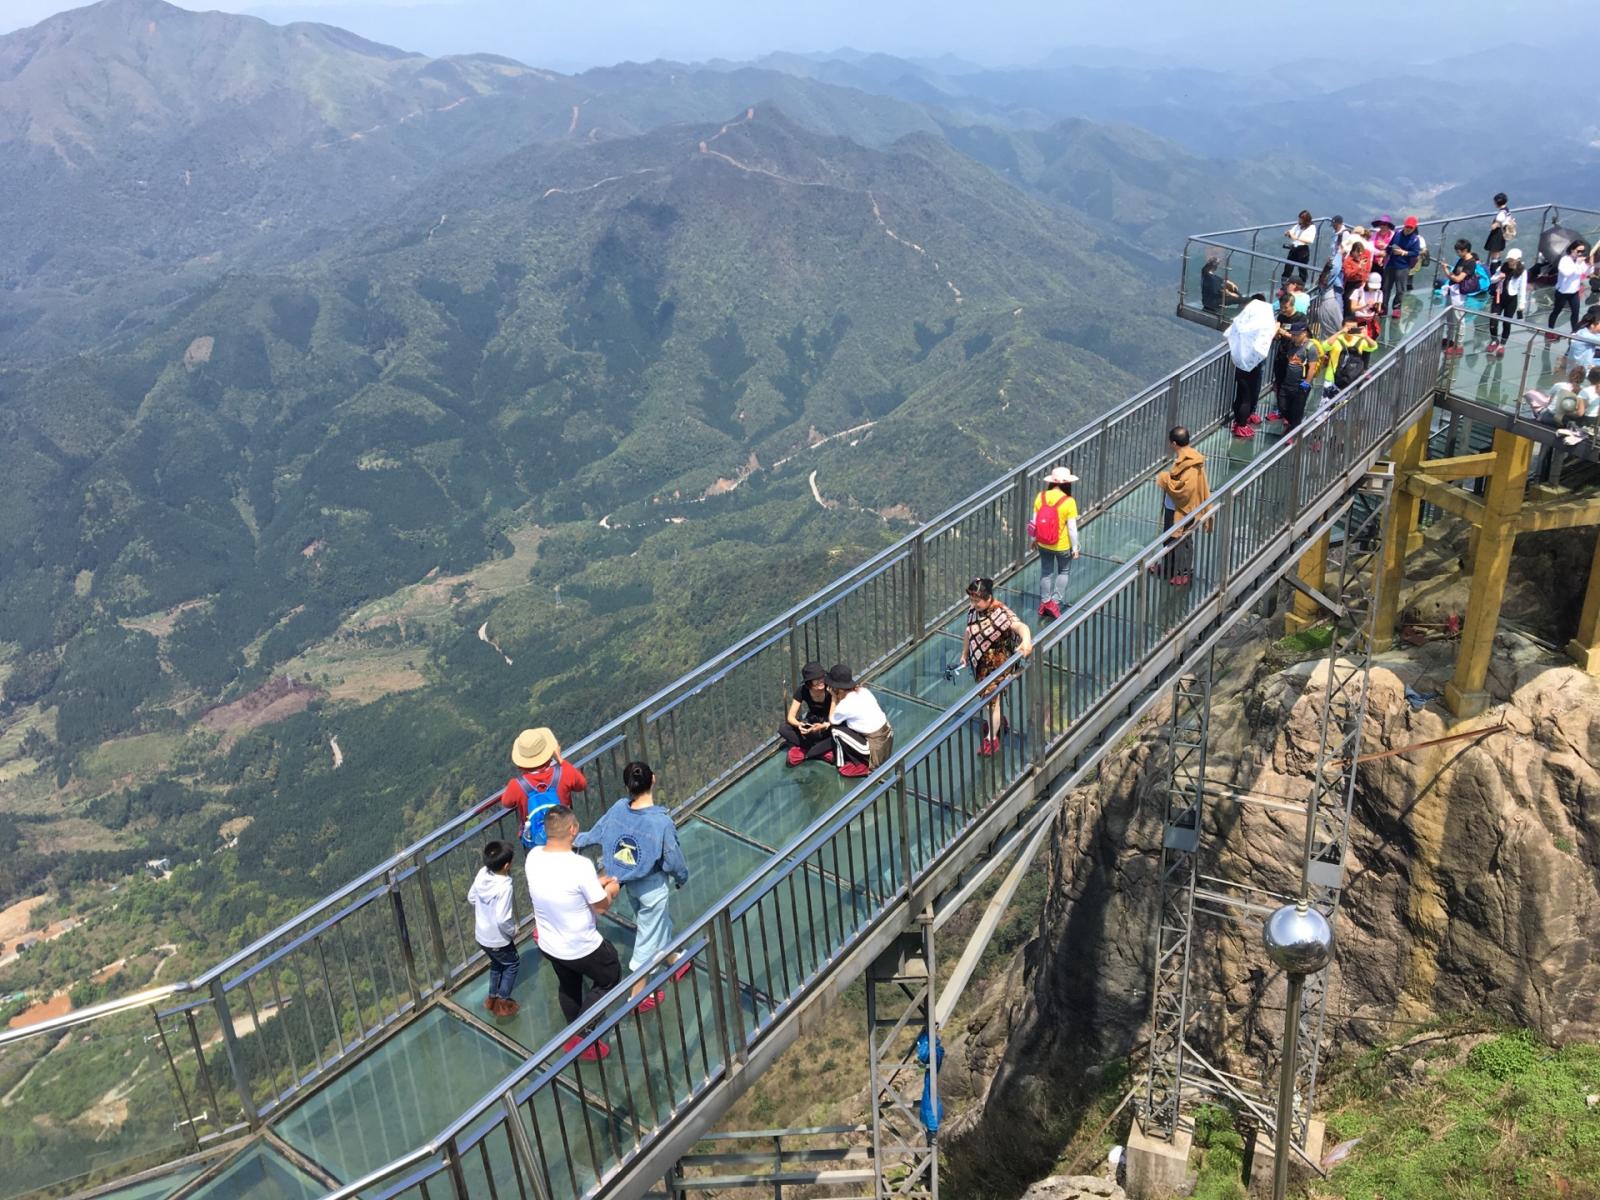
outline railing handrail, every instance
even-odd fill
[[[752,890],[764,895],[778,889],[793,872],[806,869],[805,850],[827,841],[870,805],[926,743],[967,720],[988,702],[986,681],[979,681],[880,767],[770,857],[763,870],[740,882],[685,929],[666,950],[664,958],[711,937],[711,926],[725,915],[736,916],[735,907]],[[1227,496],[1243,490],[1250,482],[1295,451],[1311,431],[1325,425],[1391,371],[1401,367],[1411,346],[1426,339],[1442,321],[1441,315],[1415,330],[1377,367],[1308,420],[1298,438],[1286,438],[1216,489],[1209,503],[1152,540],[1140,552],[1121,565],[1034,641],[1035,654],[1064,640],[1094,614],[1094,601],[1144,571],[1149,559],[1164,554],[1168,535],[1214,518]],[[426,1144],[325,1196],[322,1200],[350,1200],[361,1191],[435,1155],[472,1128],[532,1078],[535,1093],[622,1018],[621,1010],[595,1020],[593,1030],[566,1049],[567,1030],[560,1031]],[[627,995],[634,985],[666,969],[659,961],[626,975],[608,995]],[[1018,651],[992,673],[1000,679],[1023,659]],[[919,877],[937,868],[938,856],[922,868]],[[915,880],[902,880],[896,894],[912,886]]]
[[[1200,240],[1246,233],[1255,233],[1271,230],[1286,229],[1298,223],[1297,215],[1284,222],[1269,222],[1232,229],[1208,231],[1187,235],[1186,240]],[[1509,206],[1508,211],[1514,214],[1545,212],[1556,210],[1586,213],[1590,215],[1600,216],[1600,212],[1573,205],[1543,203],[1537,204]],[[1466,213],[1447,216],[1418,216],[1419,224],[1444,223],[1488,219],[1496,215],[1496,209],[1484,212]],[[1313,225],[1320,227],[1332,218],[1322,217],[1314,220]],[[1346,228],[1353,228],[1366,222],[1346,220]]]

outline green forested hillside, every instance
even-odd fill
[[[12,729],[28,723],[31,770],[0,784],[20,816],[2,895],[124,862],[115,855],[159,851],[204,857],[194,884],[163,893],[166,906],[221,888],[231,912],[189,918],[241,936],[269,912],[358,871],[415,824],[496,783],[506,735],[537,714],[572,739],[1016,460],[1195,350],[1200,337],[1163,315],[1138,268],[1095,244],[1088,220],[1067,221],[928,134],[877,151],[808,132],[770,108],[717,125],[672,127],[591,146],[536,147],[423,192],[292,273],[225,279],[128,348],[0,378],[0,624],[11,647],[3,686]],[[285,672],[307,691],[262,725],[205,713]],[[69,817],[103,831],[94,847],[54,860],[41,853]],[[244,815],[237,858],[211,856],[224,824]],[[499,556],[515,566],[491,588],[468,568]],[[831,507],[818,506],[806,481],[813,469]]]

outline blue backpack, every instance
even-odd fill
[[[561,768],[559,762],[552,773],[550,783],[545,788],[538,788],[531,784],[525,774],[516,781],[522,788],[527,802],[527,817],[520,832],[519,841],[524,849],[538,848],[546,844],[545,816],[559,805],[558,787]]]
[[[1482,260],[1474,263],[1474,276],[1472,282],[1474,286],[1469,291],[1465,286],[1462,290],[1463,295],[1486,296],[1490,288],[1490,277],[1486,267]]]

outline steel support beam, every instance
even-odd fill
[[[1389,523],[1384,532],[1383,578],[1380,593],[1382,600],[1376,628],[1376,639],[1381,646],[1388,647],[1394,638],[1404,574],[1405,557],[1411,548],[1410,542],[1417,529],[1420,502],[1416,496],[1406,493],[1393,498],[1389,507]],[[1403,486],[1421,467],[1426,453],[1433,414],[1433,404],[1427,404],[1420,412],[1416,421],[1400,434],[1392,450],[1397,476]]]
[[[919,917],[919,931],[902,937],[868,970],[866,984],[869,1078],[873,1099],[871,1119],[873,1169],[876,1200],[938,1200],[937,1137],[926,1129],[920,1111],[925,1072],[937,1098],[937,1038],[934,936],[931,910]],[[918,1060],[916,1043],[922,1033],[928,1038],[930,1064],[925,1068]]]
[[[1329,539],[1324,536],[1301,558],[1296,573],[1288,578],[1295,591],[1290,610],[1285,617],[1285,633],[1291,635],[1301,632],[1321,620],[1326,603],[1321,594],[1326,585],[1326,573]]]
[[[1395,503],[1393,470],[1379,468],[1369,474],[1365,492],[1375,502],[1363,520],[1347,527],[1339,563],[1337,604],[1344,614],[1335,626],[1325,663],[1325,681],[1316,769],[1306,811],[1301,893],[1333,923],[1344,881],[1344,867],[1357,774],[1387,561],[1385,533],[1394,528],[1390,515]],[[1294,1143],[1303,1147],[1314,1101],[1328,993],[1326,969],[1306,978],[1303,1005],[1298,1023]]]
[[[1576,636],[1568,645],[1567,653],[1586,673],[1600,674],[1600,535],[1597,535]]]
[[[1170,1142],[1178,1131],[1184,1079],[1184,1040],[1188,1018],[1193,924],[1203,806],[1206,789],[1206,764],[1214,651],[1206,654],[1193,675],[1180,677],[1173,686],[1168,737],[1166,801],[1153,977],[1150,1052],[1141,1116],[1145,1133]]]

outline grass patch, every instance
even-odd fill
[[[1393,1200],[1400,1197],[1448,1197],[1463,1200],[1540,1200],[1544,1197],[1589,1200],[1600,1198],[1600,1110],[1587,1108],[1586,1096],[1600,1091],[1600,1047],[1585,1043],[1549,1048],[1527,1032],[1517,1030],[1479,1043],[1466,1053],[1433,1059],[1412,1050],[1398,1055],[1363,1056],[1334,1090],[1337,1102],[1329,1117],[1329,1142],[1360,1138],[1360,1143],[1328,1179],[1312,1186],[1307,1195],[1348,1200]],[[1425,1061],[1426,1071],[1415,1072],[1412,1063]]]
[[[167,765],[184,741],[184,735],[173,732],[156,732],[106,741],[84,755],[80,763],[80,773],[88,779],[95,780],[141,774],[156,770]]]
[[[1282,638],[1275,644],[1277,649],[1289,655],[1305,656],[1327,650],[1331,643],[1333,634],[1332,625],[1322,624]]]

